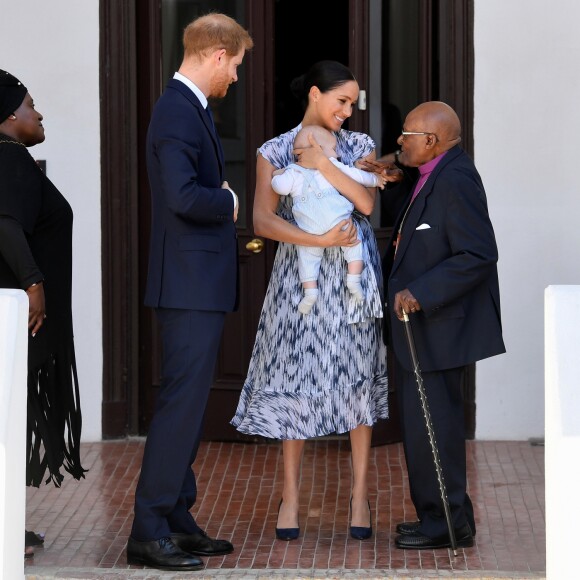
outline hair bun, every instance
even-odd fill
[[[304,84],[305,74],[302,74],[291,81],[290,85],[290,89],[293,95],[300,101],[304,98],[305,88]]]

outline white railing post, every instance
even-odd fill
[[[576,520],[573,514],[577,512],[577,497],[580,486],[580,286],[549,286],[545,292],[545,453],[547,578],[556,579],[572,578],[577,571]]]
[[[0,578],[4,580],[23,580],[24,574],[25,490],[25,469],[27,400],[28,298],[23,290],[0,289]]]

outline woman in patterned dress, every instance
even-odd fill
[[[299,475],[305,440],[312,437],[349,432],[352,452],[353,482],[351,504],[351,536],[366,540],[372,533],[367,481],[372,427],[377,420],[388,416],[387,395],[386,354],[382,339],[382,279],[379,254],[373,230],[367,218],[375,205],[376,189],[366,189],[336,168],[322,152],[315,140],[311,140],[312,148],[295,150],[301,166],[319,169],[327,180],[355,205],[353,220],[345,220],[323,235],[308,234],[298,228],[292,218],[291,196],[279,197],[271,187],[272,172],[295,161],[291,145],[301,125],[321,125],[336,134],[339,160],[350,166],[360,159],[375,159],[374,143],[368,135],[342,130],[342,125],[351,115],[358,98],[359,87],[350,69],[334,61],[321,61],[292,83],[292,91],[305,103],[305,115],[299,126],[267,142],[257,150],[257,181],[254,205],[254,228],[256,234],[279,242],[278,248],[261,315],[247,377],[232,424],[241,432],[283,440],[284,482],[276,529],[278,539],[295,540],[299,534]],[[326,247],[319,274],[320,299],[307,317],[296,309],[303,295],[298,273],[296,245]],[[357,244],[357,232],[363,246],[364,269],[361,281],[365,295],[364,302],[355,302],[345,287],[346,269],[339,247]]]

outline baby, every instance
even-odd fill
[[[355,206],[328,182],[318,170],[305,168],[293,163],[284,168],[273,172],[272,187],[279,195],[291,195],[293,199],[292,212],[298,226],[305,231],[319,235],[325,233],[341,221],[350,217]],[[303,148],[312,147],[307,137],[311,133],[334,165],[363,186],[384,188],[386,180],[382,175],[361,170],[343,164],[337,159],[336,146],[336,138],[331,132],[320,126],[311,125],[302,127],[295,136],[294,148]],[[324,248],[316,247],[297,246],[299,275],[304,291],[304,295],[297,309],[303,314],[309,314],[318,297],[317,281]],[[362,243],[354,246],[341,248],[347,264],[347,288],[356,301],[362,301],[364,297],[361,281],[361,274],[363,270]]]

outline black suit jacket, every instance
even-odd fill
[[[505,348],[502,337],[499,288],[497,270],[498,251],[492,225],[488,213],[486,196],[481,179],[471,159],[460,147],[456,146],[449,151],[438,164],[412,205],[404,221],[401,240],[395,257],[393,242],[408,202],[399,216],[383,262],[383,269],[388,296],[386,317],[390,324],[390,344],[403,367],[412,370],[403,324],[393,313],[394,295],[407,287],[423,308],[418,313],[410,315],[420,366],[426,372],[455,368],[504,352]]]
[[[221,188],[224,169],[220,144],[206,112],[193,92],[179,80],[172,79],[155,105],[147,135],[147,163],[152,199],[152,216],[149,267],[145,299],[146,306],[228,312],[234,310],[237,304],[237,237],[233,217],[234,202],[230,191]]]

